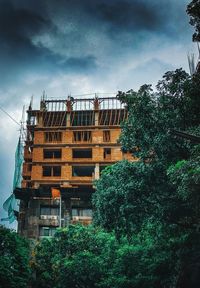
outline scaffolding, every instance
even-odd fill
[[[23,148],[23,143],[21,137],[19,137],[19,139],[16,150],[15,155],[15,168],[13,182],[13,191],[17,188],[21,188],[22,176],[23,155],[24,147]],[[18,211],[18,205],[19,200],[16,200],[15,195],[12,193],[6,200],[3,204],[3,207],[6,212],[7,212],[8,216],[7,218],[0,219],[3,221],[9,221],[10,224],[16,220],[15,211]]]
[[[65,100],[61,99],[42,99],[40,105],[40,110],[32,110],[32,106],[28,111],[28,119],[27,123],[30,128],[38,124],[42,125],[44,127],[56,127],[77,126],[95,126],[98,119],[98,125],[103,126],[113,126],[118,125],[127,118],[127,111],[125,108],[124,104],[120,102],[120,100],[115,97],[111,97],[99,98],[95,96],[94,98],[77,98],[69,97]],[[96,112],[98,112],[98,116],[96,119]],[[32,131],[29,128],[28,131]]]
[[[24,127],[24,123],[25,123],[24,119],[25,111],[25,107],[23,107],[22,115],[22,119],[20,123],[20,134],[15,153],[15,167],[13,181],[13,191],[17,188],[21,188],[22,178],[22,170],[24,158],[24,145],[27,138],[27,135],[26,130]],[[3,221],[7,221],[11,224],[12,223],[16,220],[16,212],[18,212],[19,208],[19,200],[16,199],[14,193],[12,193],[6,200],[3,204],[3,209],[7,212],[8,216],[5,218],[0,219]]]

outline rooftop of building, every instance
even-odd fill
[[[79,95],[79,97],[75,96],[69,96],[65,99],[61,98],[50,98],[48,97],[44,94],[41,99],[40,104],[40,109],[36,110],[32,108],[32,102],[30,105],[28,111],[43,112],[51,112],[80,111],[101,110],[124,109],[124,106],[116,96],[112,96],[100,97],[96,94],[89,94]]]

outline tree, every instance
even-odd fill
[[[148,219],[155,219],[162,216],[164,203],[166,196],[169,198],[170,187],[167,183],[167,177],[163,165],[158,163],[152,164],[141,161],[133,163],[126,161],[121,161],[104,169],[99,180],[96,183],[96,192],[93,197],[94,211],[94,223],[101,226],[109,231],[114,231],[119,239],[121,235],[125,235],[131,238],[134,233],[138,233],[140,230],[144,221]]]
[[[96,184],[97,189],[93,198],[93,203],[95,208],[94,215],[95,224],[103,227],[109,231],[114,231],[119,240],[121,236],[128,237],[129,245],[118,258],[116,283],[116,287],[132,287],[192,287],[198,283],[198,277],[192,276],[187,282],[189,286],[183,286],[183,281],[191,270],[193,260],[195,264],[195,271],[199,271],[199,257],[193,257],[198,251],[200,236],[197,230],[199,219],[199,149],[195,148],[195,144],[173,135],[173,130],[188,131],[197,136],[200,122],[199,96],[200,84],[197,74],[191,77],[181,69],[177,70],[165,73],[162,80],[158,82],[157,91],[153,92],[150,85],[143,85],[138,91],[118,92],[118,98],[126,105],[128,112],[128,119],[122,125],[121,141],[123,151],[132,151],[134,155],[139,157],[139,161],[134,163],[121,162],[105,169]],[[149,226],[159,228],[160,232],[153,233]],[[195,158],[191,152],[196,151]],[[137,264],[131,266],[131,261]],[[128,262],[124,259],[133,259]],[[136,275],[131,278],[131,274]]]
[[[195,33],[193,35],[193,41],[200,41],[200,1],[198,0],[193,0],[187,7],[187,12],[190,17],[190,24],[195,27]]]
[[[180,205],[182,210],[181,217],[179,221],[183,226],[190,227],[190,229],[195,229],[199,230],[200,216],[200,197],[199,193],[200,189],[200,157],[199,153],[200,149],[200,145],[198,145],[193,152],[191,156],[187,161],[185,160],[179,161],[174,165],[170,166],[168,170],[168,174],[172,183],[173,183],[176,189],[176,195],[179,201],[179,205]]]
[[[128,120],[122,124],[122,131],[120,139],[123,150],[129,150],[134,152],[141,160],[146,161],[151,160],[158,161],[162,161],[163,164],[168,165],[179,159],[184,158],[188,156],[188,145],[181,139],[176,138],[172,136],[171,131],[173,129],[178,129],[183,130],[187,129],[191,122],[190,119],[190,100],[187,95],[190,82],[191,81],[189,75],[181,69],[178,69],[173,72],[168,72],[163,76],[163,80],[159,81],[157,87],[157,93],[153,92],[150,85],[143,85],[136,93],[132,90],[126,92],[118,92],[118,98],[127,105],[128,113]]]
[[[181,69],[171,72],[166,72],[162,80],[158,82],[156,94],[153,92],[150,85],[143,85],[137,93],[132,90],[125,92],[118,92],[118,98],[127,105],[128,115],[128,119],[122,125],[122,132],[120,138],[123,150],[130,150],[139,157],[139,161],[134,163],[122,162],[116,164],[104,170],[100,179],[96,183],[97,190],[93,198],[93,202],[95,210],[94,216],[94,220],[96,224],[100,225],[109,231],[114,230],[117,235],[123,234],[130,235],[134,232],[138,231],[144,220],[150,217],[153,219],[159,218],[171,224],[178,224],[178,219],[182,212],[182,206],[183,204],[174,192],[174,188],[167,175],[167,168],[179,160],[188,159],[192,145],[181,138],[174,137],[171,132],[173,128],[183,130],[188,129],[193,122],[193,117],[190,113],[192,105],[189,89],[192,81],[189,75]],[[176,213],[173,211],[177,205]]]
[[[112,264],[118,245],[114,235],[106,233],[101,229],[90,226],[87,227],[79,225],[74,226],[70,225],[68,228],[62,229],[57,232],[54,238],[42,241],[35,246],[35,259],[32,268],[36,275],[36,280],[34,283],[34,287],[75,287],[80,288],[84,287],[86,288],[99,287],[101,281],[108,276],[107,274]]]
[[[48,287],[63,288],[67,287],[88,288],[94,287],[107,288],[116,288],[131,287],[140,288],[169,287],[174,281],[174,275],[178,269],[174,259],[176,247],[183,240],[178,238],[172,241],[168,235],[168,231],[162,227],[159,222],[154,225],[148,221],[143,225],[139,234],[133,234],[132,244],[124,237],[117,241],[113,233],[107,233],[101,229],[90,226],[86,227],[82,226],[69,226],[68,228],[59,230],[56,234],[54,238],[39,242],[35,249],[35,263],[33,268],[36,272],[36,281],[32,287]],[[45,274],[45,270],[48,275]]]
[[[20,237],[17,233],[6,228],[0,225],[0,287],[7,288],[22,288],[28,287],[28,282],[29,284],[31,273],[30,275],[29,258],[29,243],[25,239]]]

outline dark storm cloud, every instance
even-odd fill
[[[0,38],[5,41],[8,46],[13,44],[20,48],[21,45],[25,45],[30,44],[30,37],[34,34],[38,32],[42,27],[47,25],[48,21],[32,11],[30,11],[23,9],[17,9],[8,1],[1,1],[0,20]]]
[[[143,49],[151,49],[150,41],[155,37],[160,38],[160,45],[165,42],[176,42],[181,36],[184,40],[185,22],[182,20],[186,6],[182,5],[182,0],[177,1],[171,0],[123,0],[62,0],[58,1],[54,0],[0,0],[0,76],[2,81],[1,90],[7,89],[8,83],[19,83],[30,74],[45,75],[80,73],[84,74],[93,73],[101,73],[102,69],[109,71],[116,60],[126,58],[128,54],[139,55]]]
[[[5,56],[12,59],[16,59],[17,61],[22,60],[30,61],[32,57],[37,56],[39,52],[37,48],[32,44],[31,40],[32,36],[38,33],[43,29],[47,29],[48,25],[50,24],[49,20],[44,18],[34,11],[17,8],[9,1],[0,1],[0,26],[1,56]]]
[[[98,21],[107,25],[107,32],[113,35],[118,34],[122,36],[124,32],[132,34],[134,39],[142,33],[140,32],[147,32],[153,35],[161,35],[171,40],[177,41],[183,35],[182,33],[186,23],[182,18],[186,18],[186,13],[185,13],[187,2],[186,0],[149,0],[113,0],[107,1],[102,0],[100,1],[94,1],[92,5],[88,5],[88,12]]]
[[[70,16],[70,21],[76,22],[82,17],[83,24],[87,27],[88,31],[95,28],[98,34],[98,25],[103,25],[105,28],[105,33],[110,32],[123,33],[123,31],[139,34],[142,31],[148,31],[152,33],[161,32],[168,35],[170,29],[171,36],[177,31],[180,21],[175,25],[174,21],[176,17],[169,17],[169,10],[174,11],[178,16],[180,13],[180,1],[157,1],[131,0],[123,1],[111,0],[107,1],[103,0],[79,0],[57,1],[53,0],[43,1],[18,1],[12,1],[6,0],[0,2],[0,38],[2,42],[1,49],[14,49],[13,53],[24,54],[30,56],[34,56],[43,51],[35,47],[31,41],[32,37],[42,31],[50,31],[56,29],[53,23],[55,17],[59,17],[59,15],[66,14],[66,18]],[[49,16],[49,13],[52,7],[55,10]],[[83,28],[79,22],[79,33]],[[59,26],[58,29],[55,33],[59,33]]]
[[[153,6],[143,2],[135,0],[136,1],[117,1],[112,3],[108,2],[97,4],[94,10],[99,17],[104,21],[111,23],[114,28],[133,30],[153,30],[159,27],[162,23],[162,19],[157,12]]]
[[[59,30],[53,23],[48,14],[47,7],[49,5],[40,5],[35,1],[28,1],[29,5],[27,7],[27,1],[0,1],[0,58],[1,62],[0,71],[0,75],[2,80],[2,85],[20,76],[20,74],[31,69],[33,70],[42,71],[45,73],[51,73],[61,71],[69,71],[70,69],[90,69],[90,67],[95,67],[95,59],[93,56],[81,57],[81,55],[76,58],[72,56],[65,59],[59,55],[51,51],[47,48],[39,45],[35,45],[32,40],[35,35],[49,31],[54,31],[55,34],[59,34]]]
[[[0,4],[0,58],[1,62],[0,71],[0,75],[2,80],[5,85],[9,82],[18,77],[21,72],[41,54],[37,47],[34,46],[31,41],[31,37],[36,34],[42,29],[46,29],[48,22],[47,20],[43,18],[38,14],[32,11],[18,8],[15,8],[11,2],[7,1],[1,1]]]

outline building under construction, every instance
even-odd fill
[[[39,110],[33,110],[32,105],[29,106],[26,126],[26,138],[24,144],[24,151],[21,187],[15,187],[14,192],[15,198],[20,200],[19,211],[17,216],[18,220],[18,232],[22,235],[34,239],[39,239],[40,237],[53,236],[57,227],[63,227],[73,223],[80,222],[84,224],[89,224],[92,220],[92,214],[91,197],[95,190],[94,184],[94,180],[99,178],[101,172],[105,167],[123,159],[130,159],[135,160],[130,153],[122,153],[118,140],[120,133],[120,123],[127,118],[127,111],[117,98],[99,98],[95,96],[94,98],[84,99],[75,99],[71,97],[66,100],[54,100],[43,97],[41,101]]]

